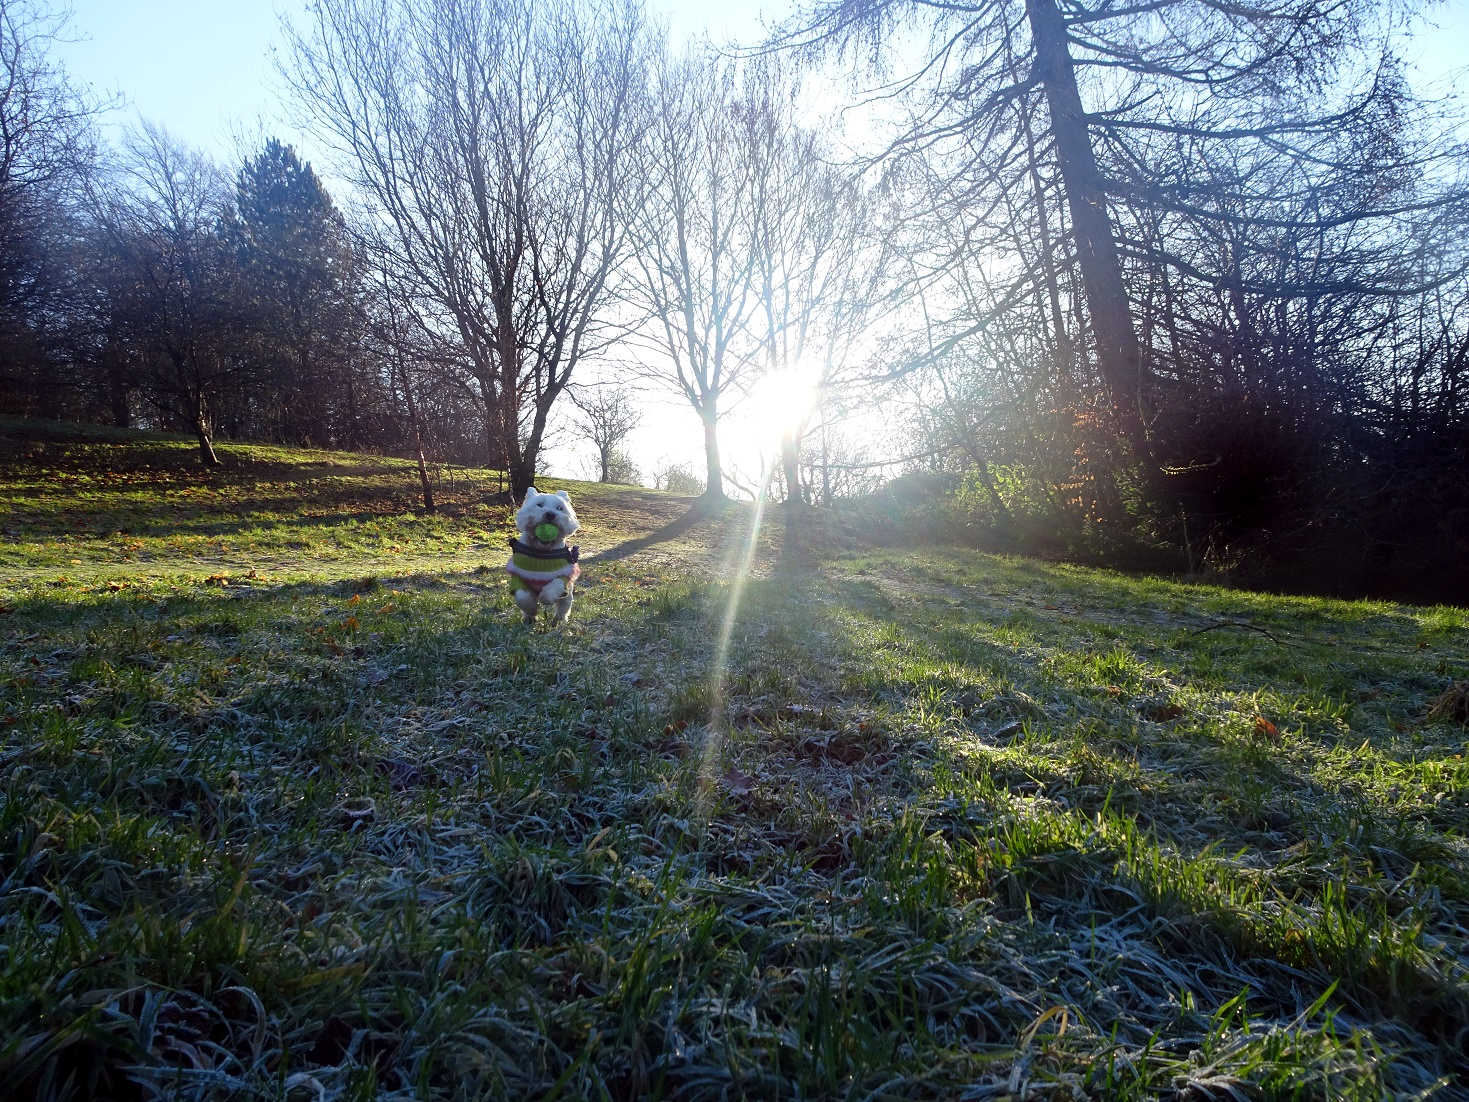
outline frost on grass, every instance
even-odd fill
[[[300,526],[295,559],[272,524],[241,527],[227,585],[210,562],[155,576],[88,543],[64,585],[52,585],[53,535],[36,536],[38,569],[0,576],[0,1067],[17,1097],[295,1098],[560,1097],[1388,1097],[1446,1088],[1465,1073],[1469,872],[1462,727],[1426,719],[1432,700],[1465,676],[1462,616],[1235,594],[956,553],[845,553],[823,559],[823,585],[782,571],[775,541],[757,560],[718,680],[711,667],[730,589],[718,566],[740,530],[675,529],[681,553],[652,559],[648,535],[675,521],[610,498],[593,551],[638,546],[591,569],[569,631],[523,633],[493,572],[475,574],[457,548],[500,521],[470,513],[410,535],[392,511],[325,539]],[[257,491],[243,483],[215,505],[217,519]],[[1263,632],[1196,629],[1219,620],[1251,622]],[[390,541],[413,568],[384,568]],[[278,565],[245,578],[256,550]]]

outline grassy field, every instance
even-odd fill
[[[1469,611],[1269,596],[947,549],[883,549],[836,530],[788,547],[777,524],[749,545],[749,507],[701,517],[667,494],[568,483],[583,520],[584,577],[566,630],[521,629],[501,575],[509,516],[488,473],[459,471],[440,485],[448,515],[416,514],[412,467],[372,457],[221,445],[222,470],[196,470],[189,442],[0,423],[0,1083],[16,1098],[1232,1098],[1469,1097],[1469,782],[1465,727],[1432,703],[1469,673]]]

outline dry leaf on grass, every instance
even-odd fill
[[[755,778],[743,772],[736,767],[730,766],[726,770],[721,779],[724,786],[730,794],[738,796],[750,794],[755,785]]]

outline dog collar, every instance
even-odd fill
[[[533,548],[514,537],[510,537],[508,542],[513,554],[527,556],[531,558],[543,560],[560,560],[573,564],[579,562],[579,547],[568,547],[564,543],[554,548],[549,549]]]

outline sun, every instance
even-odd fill
[[[798,364],[788,368],[769,371],[757,380],[731,416],[724,431],[725,443],[735,461],[755,462],[762,467],[778,452],[782,438],[803,428],[821,398],[821,373],[814,365]]]

